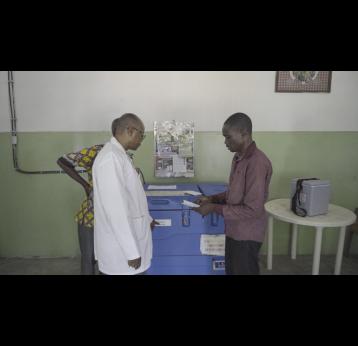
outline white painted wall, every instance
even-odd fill
[[[113,119],[126,112],[133,112],[142,118],[148,131],[152,130],[154,120],[194,120],[197,131],[220,131],[226,118],[235,112],[245,112],[253,119],[254,131],[358,131],[358,71],[333,71],[331,93],[274,93],[275,71],[90,71],[15,71],[15,98],[19,132],[44,131],[108,131]],[[10,130],[7,71],[0,71],[0,132],[6,132]]]

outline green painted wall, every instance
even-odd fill
[[[9,133],[0,133],[0,257],[51,257],[74,256],[79,254],[76,225],[74,221],[74,215],[84,197],[84,193],[81,187],[64,174],[46,175],[25,175],[15,172],[12,167],[11,138]],[[272,161],[274,174],[271,182],[270,199],[288,197],[291,178],[301,176],[317,177],[331,180],[332,194],[331,202],[353,210],[358,204],[358,132],[262,132],[253,134],[258,145]],[[153,133],[149,133],[134,157],[136,165],[142,169],[148,183],[166,182],[227,182],[232,155],[224,146],[223,138],[219,132],[202,132],[195,135],[195,161],[196,177],[192,179],[154,179],[153,174]],[[82,147],[108,141],[109,133],[100,132],[86,133],[54,133],[19,133],[19,161],[21,169],[32,170],[57,169],[56,159],[63,154]],[[274,254],[287,254],[289,247],[289,229],[287,224],[275,221]],[[311,228],[302,228],[298,241],[298,254],[309,254],[313,253],[314,233]],[[326,254],[335,254],[338,234],[335,229],[327,229],[323,235],[322,252]],[[352,252],[358,253],[358,239],[353,239]],[[266,242],[261,250],[266,254]]]

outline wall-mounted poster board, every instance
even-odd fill
[[[190,121],[173,121],[155,121],[154,124],[155,160],[155,177],[169,178],[174,177],[194,177],[194,123]]]
[[[275,92],[323,92],[330,93],[331,87],[332,71],[276,71],[276,77]]]

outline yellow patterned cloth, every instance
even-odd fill
[[[93,187],[92,174],[92,166],[95,158],[104,145],[95,145],[88,148],[84,148],[78,152],[70,153],[63,156],[63,158],[70,162],[73,166],[78,167],[84,168],[88,176],[88,182],[92,188]],[[93,191],[91,191],[90,196],[83,201],[79,210],[75,217],[76,222],[86,227],[93,228],[94,224],[93,199]]]

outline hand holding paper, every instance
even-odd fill
[[[211,198],[207,196],[201,196],[199,197],[193,202],[200,205],[204,204],[211,203]]]
[[[197,212],[203,216],[203,217],[213,212],[214,212],[215,206],[216,205],[211,203],[207,203],[205,204],[199,205],[198,207],[191,209],[196,212]]]

